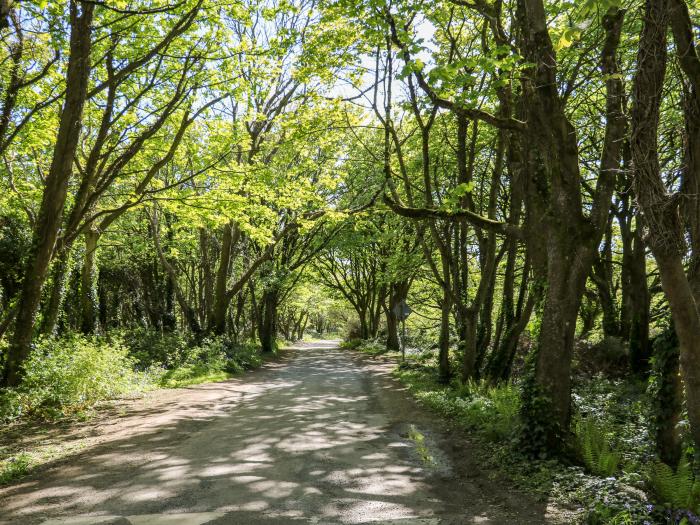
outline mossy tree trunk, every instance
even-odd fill
[[[669,327],[655,339],[653,346],[654,362],[652,380],[653,415],[652,419],[657,453],[662,462],[675,468],[679,463],[681,456],[681,438],[678,426],[681,418],[682,409],[683,389],[681,382],[678,339],[673,328]]]

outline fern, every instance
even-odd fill
[[[698,513],[700,509],[700,480],[695,479],[690,463],[683,463],[675,470],[665,463],[658,461],[652,464],[649,473],[649,482],[655,495],[660,502],[674,509],[686,509]]]
[[[590,418],[586,418],[578,421],[576,427],[576,433],[579,452],[587,469],[593,474],[604,477],[608,477],[614,474],[618,469],[621,459],[621,454],[611,449],[606,433],[603,428]]]
[[[519,390],[511,384],[492,386],[488,382],[471,380],[466,383],[453,387],[456,398],[453,402],[457,407],[461,407],[460,416],[467,426],[480,430],[489,440],[496,441],[506,439],[513,435],[519,421],[520,403]]]

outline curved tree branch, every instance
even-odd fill
[[[519,227],[508,223],[487,218],[466,209],[450,210],[444,210],[433,208],[422,208],[408,207],[399,202],[392,200],[386,193],[383,198],[384,202],[391,210],[400,215],[408,218],[420,220],[429,219],[441,219],[452,220],[465,219],[477,228],[483,229],[504,235],[513,236],[519,238],[523,238],[523,232]]]

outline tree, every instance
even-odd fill
[[[671,5],[667,1],[647,0],[645,4],[643,29],[640,41],[633,96],[631,146],[634,168],[634,189],[648,232],[647,240],[658,266],[664,292],[669,302],[680,347],[680,360],[687,399],[688,414],[694,441],[700,444],[700,376],[698,370],[700,363],[700,343],[696,335],[700,332],[700,318],[692,286],[683,266],[683,259],[687,251],[684,235],[684,224],[678,212],[679,194],[669,194],[662,178],[659,162],[657,134],[667,57],[667,31]],[[673,5],[674,21],[673,26],[685,73],[692,72],[700,63],[687,54],[687,26],[683,23],[687,9],[681,2]],[[692,181],[696,174],[690,171],[688,185],[692,187]]]
[[[92,23],[95,5],[70,1],[70,56],[66,78],[65,100],[61,113],[59,126],[54,147],[53,158],[46,180],[42,201],[33,234],[32,247],[25,270],[12,343],[7,355],[2,380],[2,386],[16,386],[20,381],[22,363],[29,355],[36,313],[43,283],[45,279],[63,213],[73,161],[82,126],[83,109],[87,98],[92,44]]]

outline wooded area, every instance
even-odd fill
[[[164,385],[239,372],[275,352],[280,339],[294,341],[310,334],[346,337],[350,345],[396,352],[407,346],[406,380],[424,378],[450,399],[511,392],[516,409],[499,439],[527,458],[557,457],[603,477],[630,471],[644,478],[638,484],[666,513],[659,523],[695,523],[700,509],[700,478],[695,478],[700,429],[700,6],[685,0],[438,0],[259,0],[220,3],[209,0],[28,0],[0,3],[2,46],[0,68],[0,416],[6,421],[60,412],[151,383]],[[606,511],[597,508],[599,523],[642,523],[640,514]],[[403,336],[396,307],[406,301],[414,311]],[[90,362],[91,377],[76,373]],[[642,441],[625,441],[625,431]]]

